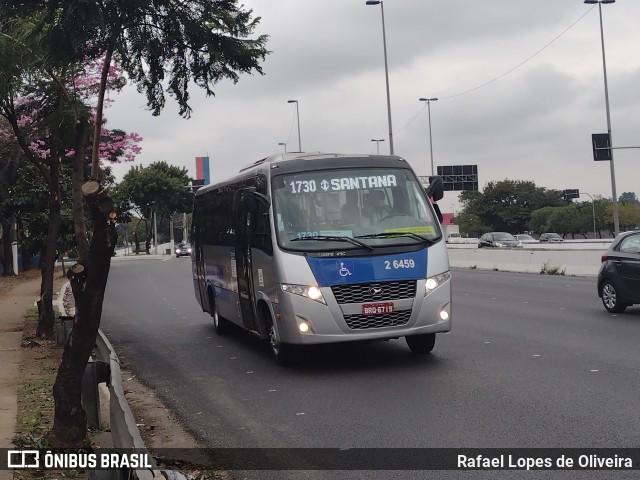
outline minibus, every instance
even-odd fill
[[[262,159],[244,168],[234,178],[201,188],[195,195],[191,235],[193,280],[196,298],[203,311],[210,313],[217,334],[225,334],[233,324],[267,341],[277,364],[290,364],[305,345],[393,339],[404,337],[411,352],[425,354],[433,350],[437,333],[451,331],[452,320],[451,277],[448,257],[437,207],[432,201],[442,198],[442,180],[433,176],[426,190],[406,160],[399,156],[334,154],[316,152],[276,154]]]

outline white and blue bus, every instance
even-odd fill
[[[192,259],[195,296],[203,310],[212,316],[216,332],[223,335],[234,324],[268,341],[277,363],[284,364],[292,361],[299,346],[324,343],[377,340],[405,337],[410,351],[429,354],[434,347],[436,333],[450,331],[452,323],[451,279],[447,251],[438,217],[427,193],[406,160],[397,156],[312,153],[289,153],[270,156],[242,169],[237,176],[224,182],[201,188],[195,196],[192,229]]]

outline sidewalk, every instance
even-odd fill
[[[0,448],[12,448],[12,439],[15,434],[17,407],[16,383],[18,376],[18,369],[21,358],[21,344],[23,332],[24,316],[27,310],[34,307],[34,303],[39,296],[40,280],[39,275],[32,279],[19,284],[6,293],[0,295]],[[14,474],[10,471],[0,471],[0,480],[11,479]],[[6,279],[0,278],[0,282]]]

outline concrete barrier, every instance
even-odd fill
[[[447,245],[451,267],[474,268],[506,271],[540,273],[544,267],[551,268],[557,267],[567,275],[582,275],[593,276],[597,275],[600,267],[602,254],[607,250],[609,243],[602,243],[590,244],[591,248],[583,248],[584,244],[573,244],[565,243],[561,247],[553,248],[549,246],[528,248],[480,248],[468,245]],[[571,248],[571,245],[581,245],[577,248]]]

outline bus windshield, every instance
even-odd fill
[[[308,171],[274,177],[272,187],[274,216],[279,245],[287,249],[308,251],[339,250],[422,243],[429,243],[441,237],[441,231],[424,191],[411,170],[396,168],[353,168],[349,169]]]

